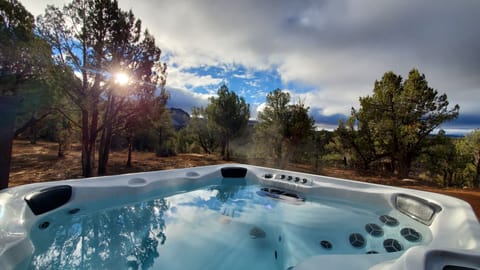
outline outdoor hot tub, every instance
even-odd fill
[[[461,270],[480,269],[480,226],[470,206],[465,202],[451,197],[432,193],[247,165],[218,165],[211,166],[25,185],[0,191],[0,269],[265,269],[293,270],[322,269],[428,269]]]

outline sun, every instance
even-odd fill
[[[128,84],[129,80],[129,76],[127,74],[123,73],[116,73],[115,76],[115,82],[120,85],[124,85]]]

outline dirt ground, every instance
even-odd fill
[[[37,182],[51,181],[68,179],[81,178],[80,154],[78,146],[70,149],[62,159],[57,156],[57,143],[39,142],[35,145],[31,145],[28,141],[14,140],[9,187]],[[154,153],[144,152],[134,152],[132,156],[132,167],[126,168],[127,151],[117,152],[113,151],[110,157],[107,170],[109,174],[119,174],[201,166],[227,163],[215,155],[191,154],[180,154],[174,157],[157,157]],[[322,168],[320,174],[366,182],[398,186],[440,193],[459,198],[468,202],[472,207],[480,221],[480,190],[466,189],[441,188],[432,183],[415,180],[407,181],[401,181],[392,177],[336,168]],[[304,165],[297,165],[293,164],[286,169],[297,171],[312,173],[312,168]]]

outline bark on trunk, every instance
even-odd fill
[[[128,154],[126,166],[129,168],[132,167],[132,163],[131,160],[133,147],[132,138],[130,137],[129,136],[127,140],[128,142]]]
[[[0,115],[3,117],[0,117],[0,190],[8,187],[10,168],[12,149],[12,144],[14,132],[14,127],[15,119],[19,98],[15,97],[0,97]]]
[[[113,111],[115,103],[115,96],[110,95],[108,101],[107,110],[106,110],[103,123],[104,123],[104,127],[102,132],[99,149],[98,164],[98,175],[105,175],[107,172],[107,167],[111,145],[111,141],[113,132]]]
[[[59,158],[63,158],[65,155],[65,150],[64,152],[65,148],[64,150],[65,145],[64,144],[59,142],[58,145],[58,151],[57,155]]]
[[[474,181],[473,182],[473,186],[477,188],[480,187],[480,151],[479,149],[478,154],[479,160],[477,160],[476,172],[476,176]]]
[[[94,152],[96,140],[97,133],[98,117],[98,110],[94,110],[92,114],[91,123],[89,120],[89,114],[87,110],[82,110],[82,173],[84,177],[89,177],[93,176],[93,172]]]
[[[225,153],[224,160],[229,161],[230,161],[230,147],[229,138],[227,138],[229,137],[225,138]]]
[[[88,177],[92,176],[91,155],[90,147],[89,130],[89,118],[88,111],[84,110],[82,110],[82,155],[81,153],[82,159],[82,174],[84,177]]]
[[[223,160],[225,160],[226,152],[226,141],[225,136],[223,136],[221,142],[221,155]]]
[[[409,158],[405,157],[399,160],[398,169],[398,177],[399,179],[403,179],[408,178],[411,166],[411,161]]]
[[[112,135],[111,127],[107,127],[102,133],[99,149],[98,164],[98,175],[105,175],[107,171],[107,166],[108,162],[111,143],[111,139]]]

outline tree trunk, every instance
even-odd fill
[[[92,152],[90,149],[89,144],[87,139],[87,142],[83,141],[82,142],[82,175],[85,177],[89,177],[93,176],[92,171]]]
[[[443,172],[443,185],[445,188],[450,187],[452,186],[452,182],[454,177],[454,174],[452,170],[448,169],[444,169]]]
[[[363,168],[361,169],[368,170],[370,169],[370,162],[369,160],[362,157],[363,164],[362,165]]]
[[[132,163],[131,161],[133,146],[132,138],[130,135],[127,139],[128,143],[128,153],[126,166],[129,168],[132,167]]]
[[[105,175],[107,171],[107,166],[108,162],[111,143],[111,139],[112,135],[111,127],[108,127],[102,131],[99,148],[98,151],[98,167],[97,169],[98,175]]]
[[[12,150],[12,143],[14,135],[14,126],[16,113],[17,109],[17,105],[19,101],[19,97],[12,97],[0,97],[0,115],[2,116],[0,119],[0,190],[8,187],[11,160]]]
[[[407,157],[401,157],[398,161],[398,177],[399,179],[403,179],[408,178],[411,166],[411,159]]]
[[[205,153],[210,154],[211,154],[211,152],[207,145],[209,145],[200,137],[202,136],[198,136],[199,138],[199,142],[201,147],[204,151]]]
[[[82,110],[82,173],[84,177],[89,177],[93,176],[93,172],[94,152],[96,140],[97,133],[98,117],[98,110],[94,110],[92,114],[91,122],[89,122],[89,114],[87,110]]]
[[[225,135],[222,135],[221,144],[221,155],[223,160],[225,160],[226,152],[226,140]]]
[[[63,158],[65,155],[64,148],[64,144],[60,142],[58,142],[58,151],[57,155],[59,158]]]
[[[104,116],[104,126],[101,137],[100,141],[98,161],[98,175],[105,175],[107,171],[107,167],[111,145],[111,141],[113,132],[113,113],[115,102],[115,97],[110,94],[107,105],[107,109]]]
[[[480,149],[478,152],[478,157],[479,157],[477,161],[476,168],[476,176],[473,182],[473,186],[476,188],[480,187]]]
[[[444,169],[443,172],[443,186],[444,188],[448,187],[448,174],[446,169]]]
[[[89,118],[88,111],[84,110],[82,110],[82,151],[81,155],[82,159],[82,175],[85,177],[91,177],[92,175],[92,164],[90,147],[89,128]]]
[[[314,159],[315,157],[315,172],[318,173],[319,171],[319,167],[320,155],[317,150],[315,153]]]
[[[230,144],[228,136],[226,139],[225,137],[225,153],[224,160],[229,161],[230,161]]]

